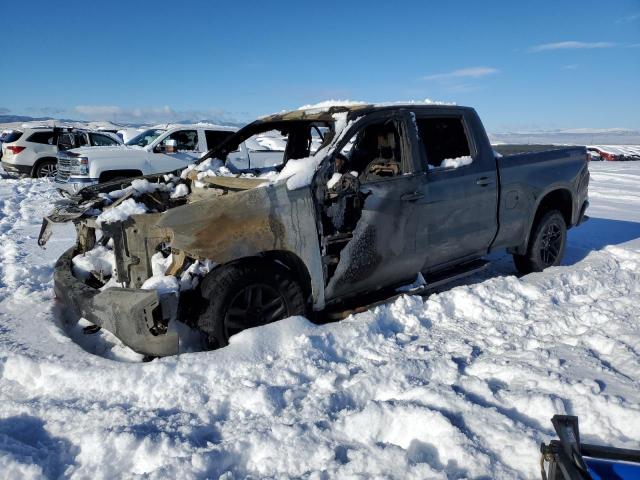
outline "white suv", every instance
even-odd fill
[[[2,166],[7,173],[30,176],[35,178],[52,177],[56,174],[57,157],[58,152],[56,134],[53,127],[27,127],[13,130],[3,141],[2,148]],[[121,142],[112,135],[98,132],[86,132],[84,136],[88,145],[117,145]]]
[[[111,147],[78,148],[58,153],[58,169],[56,180],[58,186],[68,191],[75,192],[86,186],[115,179],[168,172],[186,167],[212,148],[234,133],[237,129],[232,127],[196,124],[198,125],[179,125],[166,128],[152,128],[144,131],[121,146]]]

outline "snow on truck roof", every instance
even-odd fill
[[[193,129],[202,128],[213,129],[223,131],[229,131],[234,132],[238,130],[237,127],[221,125],[214,124],[208,123],[196,123],[194,124],[157,124],[150,127],[145,127],[151,129],[161,129],[165,130],[180,129]]]
[[[300,120],[333,121],[333,114],[343,112],[351,113],[355,112],[359,112],[363,113],[377,110],[402,107],[423,108],[455,107],[461,109],[466,109],[471,107],[458,106],[454,103],[441,102],[427,99],[423,101],[404,101],[380,103],[370,103],[350,101],[327,101],[312,105],[304,105],[296,110],[279,112],[261,117],[257,120],[266,122],[269,121],[291,121]]]

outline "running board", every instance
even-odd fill
[[[484,270],[488,267],[490,261],[479,259],[452,268],[426,277],[425,279],[427,283],[424,288],[429,292],[441,286],[454,281],[467,277]]]
[[[456,281],[474,274],[486,269],[489,264],[488,260],[478,259],[425,277],[426,285],[411,291],[401,292],[381,300],[366,305],[344,310],[338,310],[326,313],[327,318],[331,320],[340,320],[345,318],[352,314],[361,313],[377,306],[389,303],[404,295],[414,295],[425,296],[431,294],[436,289],[448,283]]]

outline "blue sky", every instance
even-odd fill
[[[640,128],[640,1],[457,2],[395,1],[250,2],[180,1],[47,2],[43,1],[3,2],[0,12],[0,44],[2,51],[0,83],[0,113],[124,121],[167,121],[185,118],[214,118],[244,122],[261,115],[328,99],[387,101],[432,98],[476,107],[490,131],[568,128]]]

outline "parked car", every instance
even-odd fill
[[[77,128],[63,128],[55,127],[54,132],[58,153],[64,151],[76,148],[87,147],[112,146],[123,145],[122,139],[115,133],[103,130],[97,131],[93,131]]]
[[[2,166],[9,174],[26,175],[34,178],[49,177],[55,176],[57,169],[58,133],[67,132],[65,138],[73,137],[75,141],[82,142],[88,146],[103,145],[118,145],[122,143],[118,138],[110,134],[73,129],[63,129],[51,127],[27,127],[13,130],[4,141],[3,146]]]
[[[5,141],[6,137],[7,139],[9,135],[12,131],[13,130],[2,130],[4,131],[0,132],[0,161],[2,158],[2,145]]]
[[[2,158],[2,166],[7,173],[37,177],[45,177],[53,175],[55,171],[57,149],[54,142],[53,127],[28,127],[13,130],[5,140],[2,146],[3,153]]]
[[[50,238],[52,222],[75,221],[78,234],[76,244],[60,257],[55,266],[54,287],[59,300],[89,321],[111,331],[134,350],[154,357],[177,353],[178,341],[168,324],[178,318],[205,333],[212,347],[225,346],[234,333],[293,315],[308,315],[412,282],[419,272],[431,287],[476,271],[484,265],[482,257],[494,250],[505,249],[512,254],[517,269],[525,274],[561,264],[569,229],[585,221],[589,175],[584,146],[544,152],[518,154],[496,158],[479,117],[471,107],[431,105],[359,106],[271,114],[246,126],[202,158],[199,166],[173,176],[154,175],[130,182],[113,182],[85,188],[44,219],[39,244]],[[216,162],[227,161],[245,140],[275,129],[288,137],[279,175],[266,178],[246,178],[247,171],[208,173]],[[100,248],[113,245],[116,275],[110,269],[83,276],[74,271],[72,259],[95,248],[97,227],[101,228]],[[152,278],[158,261],[171,263],[162,278],[177,286],[173,291],[160,293],[145,283]],[[118,216],[124,201],[153,213]],[[323,143],[313,155],[310,140],[315,130]]]
[[[59,187],[74,193],[87,186],[115,179],[129,178],[138,176],[171,171],[185,167],[194,162],[205,153],[234,133],[237,129],[232,127],[192,125],[180,125],[167,128],[153,128],[145,130],[121,146],[89,149],[79,148],[58,152],[58,172],[55,180]],[[245,156],[245,152],[236,152],[239,157]]]
[[[587,157],[589,161],[601,161],[603,160],[600,149],[595,148],[591,147],[587,147]]]

